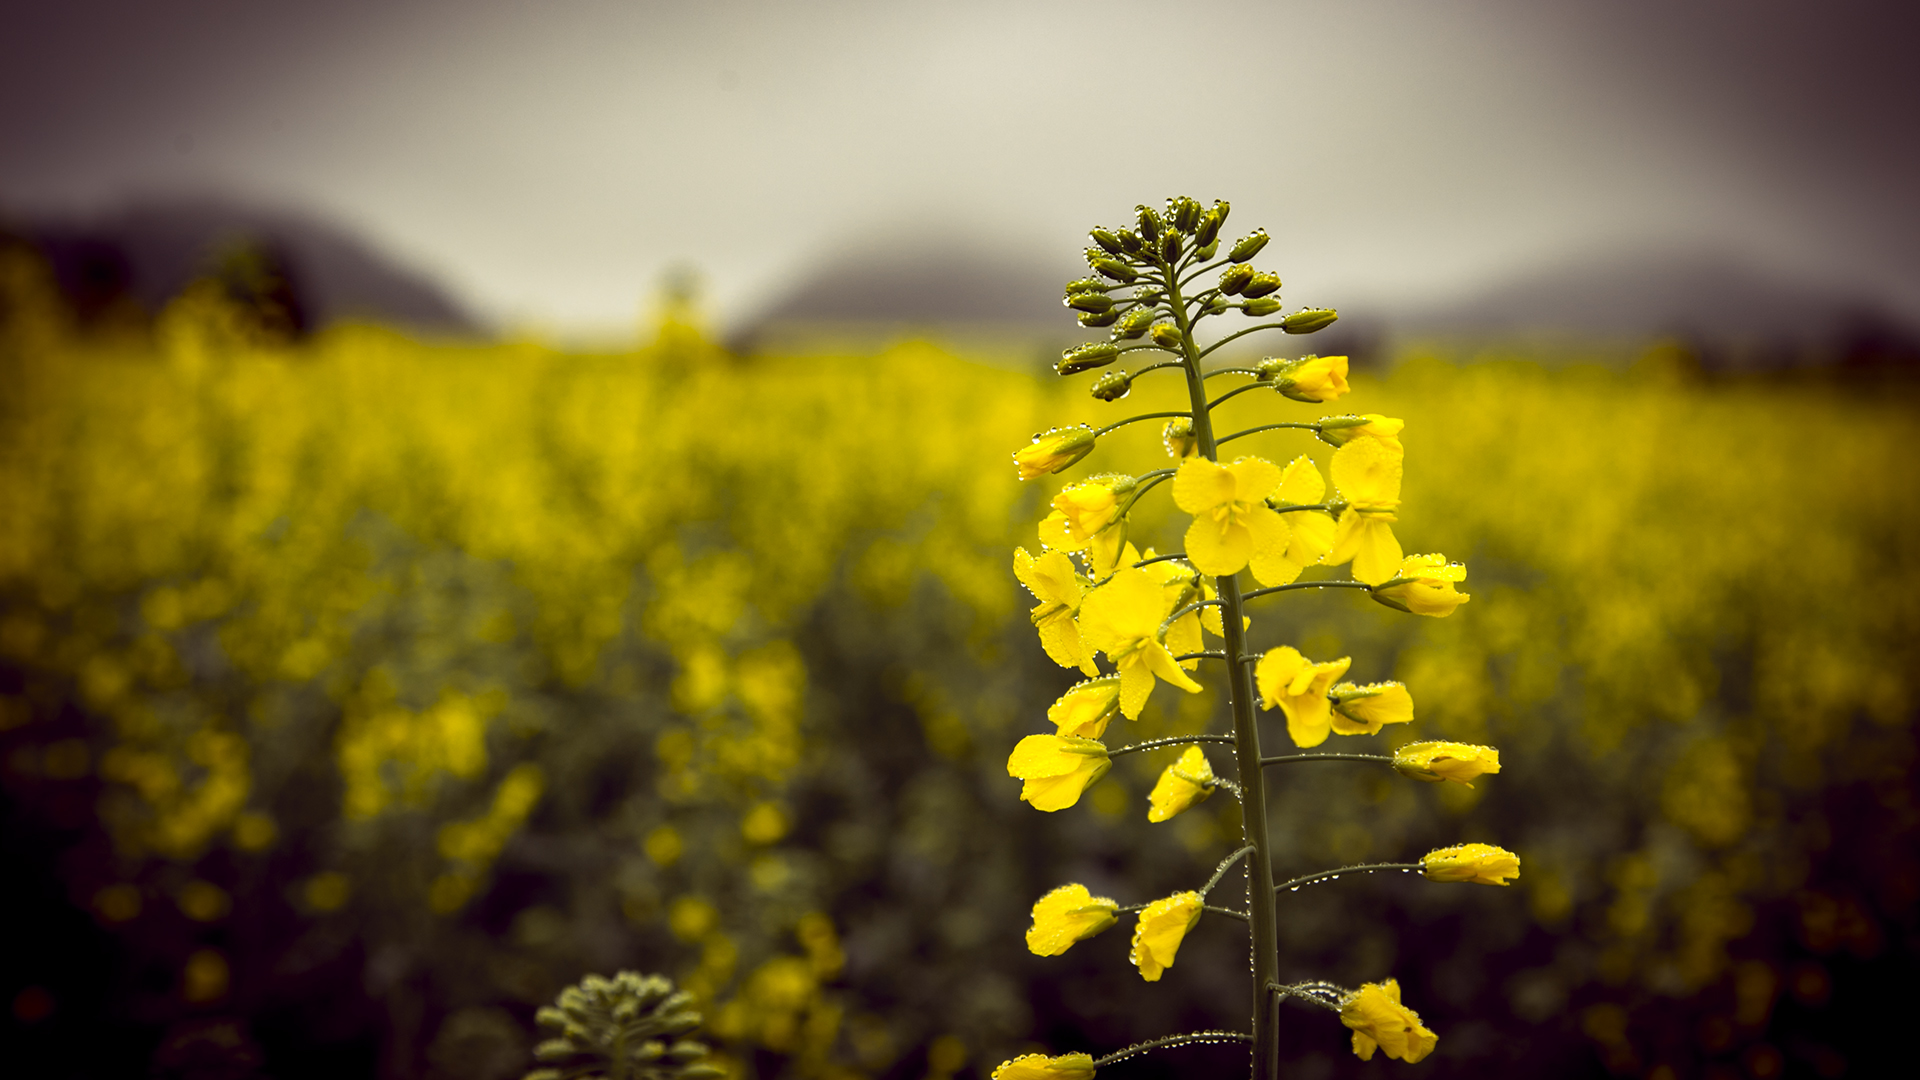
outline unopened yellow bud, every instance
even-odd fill
[[[1132,308],[1120,317],[1112,333],[1116,339],[1127,340],[1136,339],[1144,335],[1152,324],[1157,314],[1154,308],[1146,306]]]
[[[1104,373],[1095,381],[1090,391],[1095,398],[1105,401],[1115,401],[1124,397],[1130,392],[1131,384],[1130,375],[1124,371],[1117,370]]]
[[[1162,322],[1151,326],[1150,337],[1155,344],[1167,349],[1179,349],[1182,344],[1182,336],[1177,326],[1172,323]]]
[[[1106,312],[1114,306],[1114,300],[1105,294],[1097,292],[1081,292],[1069,294],[1064,301],[1065,305],[1078,310],[1097,314]]]
[[[1506,886],[1519,874],[1519,857],[1514,853],[1493,845],[1481,843],[1472,843],[1434,850],[1422,858],[1422,873],[1429,879],[1442,882],[1459,882]]]
[[[1182,196],[1169,201],[1169,216],[1178,231],[1192,234],[1198,226],[1203,210],[1199,202],[1189,197]]]
[[[1218,240],[1196,247],[1194,253],[1195,259],[1202,262],[1211,260],[1217,252],[1218,244]]]
[[[1237,242],[1229,251],[1229,258],[1235,263],[1245,263],[1251,259],[1266,246],[1270,238],[1263,228]]]
[[[1202,217],[1194,234],[1196,244],[1203,249],[1217,244],[1219,230],[1224,223],[1226,215],[1224,203],[1216,201],[1215,206]]]
[[[1252,298],[1268,295],[1280,290],[1282,283],[1278,275],[1268,272],[1256,272],[1242,289],[1242,295]]]
[[[1125,250],[1116,234],[1104,228],[1094,228],[1090,234],[1092,239],[1106,252],[1113,255],[1123,254]]]
[[[1192,420],[1188,418],[1178,418],[1168,421],[1162,432],[1163,442],[1169,454],[1177,460],[1183,460],[1197,453],[1197,438]]]
[[[1159,251],[1162,258],[1168,264],[1176,263],[1179,259],[1183,249],[1180,234],[1171,230],[1164,234],[1159,243]]]
[[[1131,283],[1137,278],[1137,271],[1118,259],[1100,257],[1090,261],[1092,268],[1099,273],[1118,282]]]
[[[1146,245],[1158,245],[1163,229],[1163,223],[1159,214],[1153,208],[1143,205],[1136,206],[1138,233]]]
[[[1442,741],[1422,741],[1401,746],[1395,753],[1392,767],[1404,776],[1432,783],[1451,781],[1472,787],[1472,780],[1482,775],[1500,773],[1499,751],[1493,747]]]
[[[1092,429],[1085,425],[1076,425],[1035,435],[1030,445],[1014,452],[1013,456],[1019,469],[1019,479],[1026,480],[1061,471],[1085,457],[1095,446],[1096,438]]]
[[[1113,287],[1111,283],[1097,278],[1081,278],[1068,283],[1063,294],[1068,298],[1081,293],[1104,293]]]
[[[1056,371],[1062,375],[1070,375],[1109,364],[1118,356],[1119,348],[1110,342],[1095,342],[1081,345],[1063,352],[1062,358],[1056,365]]]
[[[1250,317],[1261,317],[1275,313],[1280,309],[1281,303],[1279,299],[1272,297],[1263,297],[1245,301],[1242,305],[1243,313]]]
[[[1110,326],[1117,322],[1120,317],[1120,312],[1116,309],[1111,309],[1103,313],[1081,312],[1076,316],[1079,323],[1083,326],[1093,328],[1102,328]]]
[[[1221,292],[1228,295],[1237,295],[1255,276],[1257,272],[1251,265],[1239,264],[1228,267],[1222,271],[1218,283]]]
[[[1281,324],[1284,331],[1290,334],[1309,334],[1325,328],[1337,320],[1337,312],[1332,309],[1304,309],[1286,317]]]

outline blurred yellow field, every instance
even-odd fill
[[[238,314],[204,291],[175,302],[150,345],[73,338],[26,312],[0,325],[0,592],[6,785],[18,804],[99,841],[66,865],[67,895],[169,980],[148,994],[183,1007],[266,1008],[271,972],[374,962],[368,997],[412,1002],[401,1022],[424,1061],[473,1030],[516,1047],[515,1018],[588,970],[665,970],[699,995],[734,1066],[826,1077],[979,1070],[1050,1031],[1105,1037],[1152,999],[1081,1005],[1100,968],[1031,966],[1018,941],[1025,906],[1078,865],[1155,881],[1210,860],[1238,811],[1210,805],[1142,837],[1147,787],[1166,760],[1131,760],[1046,831],[1012,797],[1000,763],[1072,675],[1039,658],[1006,551],[1027,544],[1059,478],[1019,482],[1008,453],[1044,427],[1167,408],[1178,388],[1146,385],[1119,404],[917,344],[845,358],[727,357],[683,325],[631,354],[575,354],[531,342],[429,345],[377,327],[339,328],[296,346],[261,343]],[[1351,596],[1284,597],[1254,632],[1410,685],[1420,713],[1377,745],[1440,737],[1500,744],[1507,770],[1474,789],[1425,790],[1342,774],[1299,778],[1277,796],[1280,852],[1300,865],[1410,854],[1451,836],[1514,848],[1528,869],[1515,888],[1460,920],[1449,897],[1391,915],[1384,882],[1282,908],[1283,948],[1320,957],[1331,910],[1346,910],[1360,957],[1429,957],[1424,1014],[1505,1029],[1558,1023],[1626,1072],[1646,1065],[1628,1029],[1675,1001],[1689,1024],[1724,1016],[1734,1050],[1833,953],[1870,961],[1920,900],[1913,794],[1920,596],[1913,394],[1794,379],[1705,381],[1664,348],[1628,369],[1540,366],[1523,357],[1356,359],[1351,409],[1405,418],[1408,496],[1396,527],[1408,549],[1467,560],[1472,604],[1448,620],[1391,619]],[[1150,704],[1139,735],[1195,730],[1216,706],[1213,694]],[[1088,465],[1165,459],[1152,422],[1105,438]],[[1183,961],[1189,1013],[1232,1012],[1201,981],[1231,950]],[[1301,432],[1268,432],[1239,445],[1277,460],[1331,452]],[[1178,542],[1165,498],[1141,503],[1138,542]],[[1266,396],[1244,395],[1247,424],[1268,420]],[[1447,976],[1469,954],[1486,974]]]

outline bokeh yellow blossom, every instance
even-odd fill
[[[1445,617],[1470,599],[1470,595],[1457,592],[1454,584],[1465,579],[1466,567],[1459,563],[1448,563],[1442,554],[1412,555],[1403,559],[1397,573],[1389,579],[1373,584],[1370,594],[1376,601],[1409,613],[1433,617]]]
[[[1088,594],[1082,604],[1081,631],[1089,643],[1107,654],[1121,675],[1121,710],[1130,719],[1137,719],[1158,677],[1190,693],[1199,693],[1202,687],[1180,668],[1158,636],[1160,625],[1168,614],[1163,588],[1139,567],[1120,570]]]
[[[1035,436],[1030,444],[1014,452],[1020,479],[1024,481],[1064,470],[1091,452],[1096,442],[1093,430],[1084,424],[1052,430]]]
[[[1085,643],[1076,620],[1085,588],[1070,558],[1062,551],[1049,551],[1034,559],[1024,548],[1016,548],[1013,566],[1017,579],[1041,602],[1031,610],[1031,620],[1049,657],[1063,667],[1077,668],[1090,677],[1098,673],[1091,651]]]
[[[1403,775],[1428,782],[1455,781],[1472,788],[1472,780],[1484,774],[1500,773],[1499,751],[1492,747],[1443,741],[1423,741],[1408,744],[1399,748],[1394,755],[1393,767]]]
[[[1332,705],[1326,694],[1334,681],[1346,672],[1352,661],[1348,658],[1315,664],[1290,645],[1270,649],[1259,661],[1255,673],[1264,709],[1280,707],[1287,717],[1289,734],[1297,745],[1304,748],[1321,745],[1332,729]]]
[[[1073,944],[1099,934],[1116,923],[1118,903],[1111,899],[1093,897],[1085,886],[1076,883],[1057,887],[1035,902],[1032,909],[1032,924],[1026,935],[1026,944],[1031,952],[1040,956],[1056,956],[1065,953]]]
[[[1332,729],[1335,733],[1350,735],[1378,733],[1384,725],[1411,722],[1415,716],[1411,694],[1400,682],[1388,681],[1358,686],[1351,683],[1341,683],[1331,688],[1328,693],[1333,708]]]
[[[1203,908],[1203,901],[1197,892],[1185,891],[1154,901],[1140,912],[1132,943],[1130,958],[1146,981],[1158,981],[1163,971],[1174,963],[1177,952],[1186,934],[1198,920]]]
[[[1431,1053],[1437,1044],[1437,1035],[1423,1025],[1417,1013],[1402,1004],[1397,980],[1389,979],[1383,984],[1365,983],[1341,1002],[1340,1013],[1342,1022],[1353,1031],[1353,1050],[1363,1060],[1370,1061],[1375,1049],[1380,1049],[1390,1058],[1416,1063]]]
[[[1404,428],[1404,420],[1377,414],[1365,414],[1324,418],[1317,434],[1324,441],[1338,448],[1355,439],[1365,437],[1377,439],[1388,444],[1396,451],[1404,450],[1398,436]]]
[[[1095,1074],[1092,1057],[1085,1053],[1074,1053],[1054,1057],[1038,1054],[1026,1054],[1001,1063],[991,1074],[991,1080],[1090,1080]]]
[[[1196,456],[1183,461],[1173,480],[1173,501],[1182,510],[1195,516],[1185,535],[1186,557],[1199,572],[1215,577],[1235,574],[1251,564],[1255,577],[1263,583],[1279,583],[1289,539],[1287,522],[1264,501],[1281,483],[1282,469],[1258,457],[1244,457],[1227,466]]]
[[[1112,766],[1106,747],[1096,740],[1070,736],[1035,734],[1022,739],[1010,755],[1007,766],[1009,775],[1025,781],[1020,798],[1038,809],[1051,812],[1073,806],[1084,791],[1101,777]]]
[[[1186,748],[1178,760],[1164,769],[1150,792],[1148,820],[1154,823],[1164,822],[1210,796],[1219,782],[1199,745],[1193,745]]]
[[[1351,388],[1348,382],[1349,360],[1346,356],[1309,356],[1277,366],[1272,379],[1280,393],[1295,400],[1310,403],[1323,403],[1331,401],[1349,392]]]
[[[1429,879],[1441,882],[1463,882],[1505,886],[1519,876],[1519,858],[1515,853],[1496,846],[1482,843],[1470,843],[1433,850],[1422,858],[1422,873]]]

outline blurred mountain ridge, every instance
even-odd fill
[[[88,215],[29,215],[0,211],[0,231],[12,232],[40,251],[50,264],[63,292],[84,322],[96,317],[125,318],[130,308],[151,315],[195,279],[211,273],[223,254],[242,244],[268,255],[284,275],[312,327],[347,320],[372,320],[435,333],[478,337],[486,328],[427,273],[404,264],[349,227],[313,214],[261,206],[217,195],[139,199],[109,211]]]

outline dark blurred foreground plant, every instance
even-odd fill
[[[544,1066],[526,1075],[527,1080],[708,1080],[726,1075],[723,1069],[708,1063],[709,1046],[684,1037],[698,1028],[703,1018],[694,1010],[692,994],[675,990],[670,979],[623,970],[610,979],[593,974],[560,992],[556,1005],[539,1009],[537,1023],[558,1033],[535,1048],[534,1054]]]

